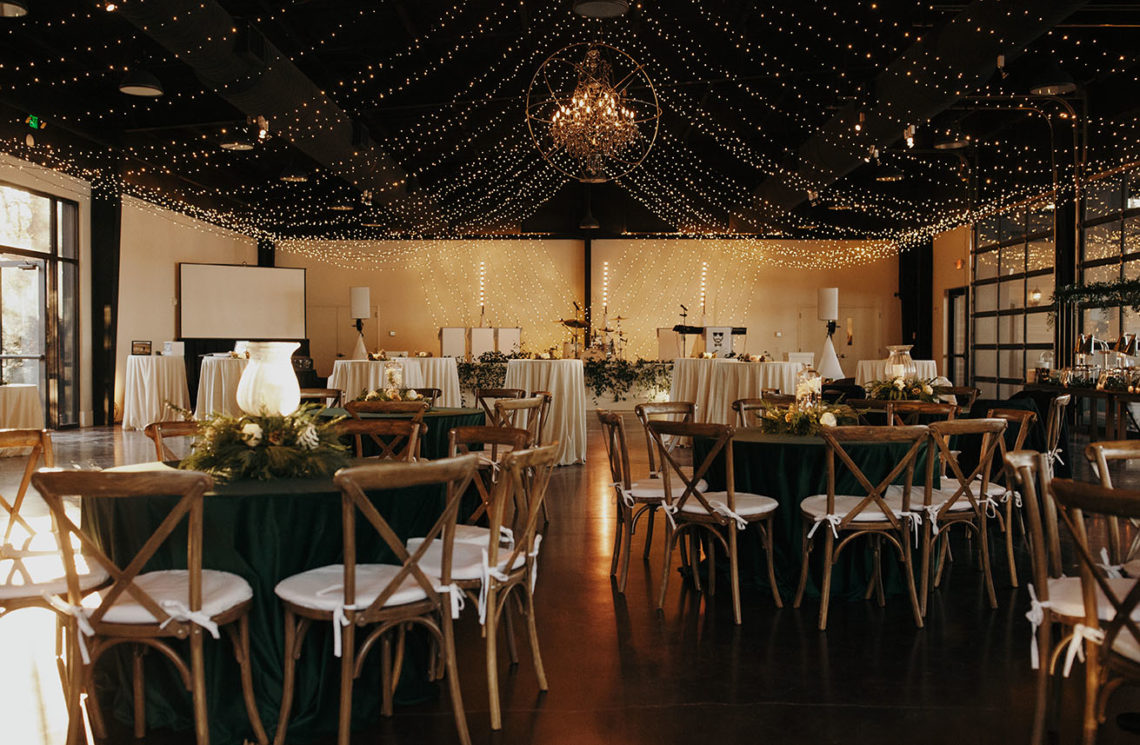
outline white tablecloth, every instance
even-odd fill
[[[673,377],[670,392],[670,401],[690,401],[696,405],[694,421],[735,425],[736,417],[730,406],[735,399],[760,397],[762,389],[778,389],[785,394],[794,394],[796,379],[803,366],[800,362],[741,362],[730,359],[679,358],[674,361]]]
[[[142,356],[130,355],[127,362],[123,408],[123,428],[143,430],[150,422],[180,420],[182,416],[167,406],[167,402],[183,409],[188,409],[190,405],[184,358],[174,356]]]
[[[549,391],[553,396],[546,427],[543,434],[543,443],[559,442],[557,465],[567,465],[585,462],[586,455],[586,407],[583,363],[580,359],[565,360],[508,360],[504,387],[525,389],[529,395],[535,391]]]
[[[195,411],[195,417],[201,420],[216,412],[230,416],[241,416],[242,412],[236,401],[236,394],[242,373],[250,361],[245,358],[221,357],[207,356],[202,359]]]
[[[861,386],[870,381],[877,380],[882,380],[888,377],[887,360],[860,360],[857,364],[857,369],[855,379],[856,384]],[[916,368],[917,377],[923,379],[931,379],[938,377],[937,364],[932,360],[914,360]]]
[[[407,388],[433,387],[442,390],[442,397],[436,402],[440,407],[462,407],[456,359],[452,357],[432,357],[428,358],[397,358],[386,361],[354,360],[336,360],[328,384],[330,388],[338,388],[343,392],[345,401],[355,399],[365,390],[371,390],[384,387],[383,372],[385,364],[398,363],[403,367],[403,385]]]
[[[45,424],[40,393],[38,386],[31,384],[8,384],[0,386],[0,428],[29,429],[43,429]]]

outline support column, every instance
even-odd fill
[[[109,425],[114,423],[115,409],[114,393],[115,387],[117,320],[118,310],[122,196],[117,183],[107,180],[93,182],[91,193],[91,282],[92,396],[94,425]]]

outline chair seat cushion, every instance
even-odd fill
[[[942,501],[949,499],[956,493],[961,484],[958,479],[949,477],[941,477],[939,480],[940,487],[934,491],[936,495],[933,501],[937,503],[939,500],[936,493],[940,492],[944,494]],[[987,483],[986,494],[995,499],[1005,496],[1007,489],[1003,485],[992,482]],[[980,493],[980,480],[976,479],[972,486],[972,492],[976,499]]]
[[[306,608],[332,612],[344,604],[343,589],[344,568],[343,563],[316,568],[288,577],[277,584],[274,591],[281,599]],[[369,606],[394,579],[401,567],[388,564],[358,564],[356,568],[356,607],[361,608]],[[409,575],[388,599],[383,607],[392,607],[425,600],[427,595],[413,576]]]
[[[0,562],[0,576],[7,580],[0,585],[0,608],[5,600],[19,600],[39,597],[45,594],[62,595],[67,592],[67,583],[61,557],[57,555],[22,555],[10,552],[9,557]],[[109,579],[109,575],[101,565],[88,566],[77,556],[78,581],[81,592],[86,592],[99,587]]]
[[[1049,605],[1053,612],[1065,616],[1083,618],[1085,613],[1080,577],[1061,577],[1048,579]],[[1107,578],[1106,580],[1115,595],[1121,600],[1133,588],[1137,580],[1129,578]],[[1097,592],[1099,617],[1103,620],[1109,620],[1114,614],[1113,608],[1108,599],[1098,587]],[[1136,608],[1131,615],[1134,620],[1140,621],[1140,608]],[[1122,631],[1122,636],[1127,632]]]
[[[212,618],[252,598],[253,594],[249,584],[244,578],[232,573],[214,570],[202,570],[202,600],[201,611]],[[146,592],[161,606],[167,600],[189,607],[189,572],[185,570],[164,570],[141,574],[135,578],[134,584]],[[149,610],[140,604],[125,591],[103,617],[103,622],[119,624],[152,624],[158,621]]]
[[[459,581],[481,579],[483,562],[482,553],[487,546],[486,542],[481,546],[470,543],[456,543],[453,548],[452,565],[452,579]],[[439,577],[441,573],[442,553],[442,541],[435,539],[420,559],[420,567],[428,576]],[[500,549],[499,571],[506,571],[506,562],[512,552],[505,549]],[[408,552],[415,552],[423,542],[423,538],[412,538],[407,541]],[[521,550],[514,560],[512,569],[517,569],[525,564],[525,554]]]
[[[742,517],[746,517],[766,515],[778,509],[779,504],[775,499],[765,496],[741,492],[734,492],[735,512]],[[681,509],[681,513],[707,513],[705,507],[695,498],[690,497]],[[727,505],[727,492],[707,492],[702,495],[711,503],[718,503]]]
[[[486,527],[474,525],[456,525],[455,538],[455,543],[468,543],[483,546],[485,547],[489,545],[490,529]]]
[[[1123,563],[1122,570],[1126,577],[1140,577],[1140,559],[1134,559]]]
[[[901,485],[889,485],[886,490],[886,504],[897,514],[903,511]],[[935,488],[931,494],[931,506],[941,508],[954,494],[956,490],[944,491]],[[924,488],[915,486],[911,491],[910,503],[912,512],[919,512],[923,510]],[[966,496],[962,495],[947,509],[951,513],[973,511],[973,506]]]
[[[805,498],[800,504],[802,513],[808,517],[821,519],[827,515],[827,502],[828,498],[826,493]],[[844,516],[858,505],[865,497],[846,495],[835,495],[834,514]],[[854,517],[854,522],[885,522],[889,519],[875,504],[870,504]],[[889,498],[887,504],[894,508]],[[899,507],[901,510],[901,501]]]
[[[664,479],[645,479],[631,483],[630,493],[635,499],[658,500],[664,498]],[[678,498],[685,492],[685,485],[677,479],[670,479],[670,487],[673,498]],[[701,479],[697,482],[697,490],[704,493],[708,488],[707,480]]]

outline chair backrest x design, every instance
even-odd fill
[[[657,447],[650,433],[648,425],[653,420],[664,420],[682,423],[692,423],[695,415],[695,404],[691,402],[663,402],[661,403],[638,404],[635,408],[635,413],[644,430],[648,454],[649,473],[651,478],[658,477],[664,464],[657,464]],[[670,453],[676,445],[676,440],[671,440],[668,447]]]
[[[41,459],[45,468],[54,468],[54,456],[51,437],[49,431],[34,429],[9,429],[0,431],[0,448],[31,448],[25,463],[24,472],[12,503],[10,503],[0,494],[0,506],[8,515],[3,537],[3,544],[10,544],[14,527],[18,524],[27,534],[26,539],[35,536],[35,531],[20,513],[28,487]]]
[[[1061,394],[1051,399],[1046,418],[1046,430],[1047,452],[1055,453],[1059,447],[1061,434],[1064,424],[1065,411],[1071,401],[1072,394]]]
[[[765,398],[742,398],[732,402],[731,407],[737,416],[737,426],[742,428],[750,426],[754,423],[750,420],[752,413],[764,409]]]
[[[932,439],[937,449],[938,458],[947,472],[947,476],[956,480],[957,487],[954,493],[940,504],[939,519],[962,499],[968,500],[979,519],[985,519],[986,507],[989,503],[988,490],[991,468],[994,456],[1002,442],[1008,422],[1002,418],[964,419],[931,423],[929,427]],[[956,451],[952,450],[951,437],[980,436],[981,440],[976,464],[968,476],[963,472]],[[932,453],[927,465],[928,473],[932,474],[935,460]]]
[[[1022,450],[1029,434],[1038,419],[1036,413],[1028,410],[996,408],[987,411],[987,418],[998,418],[1006,420],[1010,429],[1016,426],[1013,436],[1013,444],[1010,448],[1006,442],[1006,437],[1002,437],[999,448],[1002,481],[1009,489],[1013,475],[1006,467],[1005,457],[1008,452]]]
[[[935,385],[933,388],[935,393],[941,395],[954,395],[957,404],[961,411],[969,412],[980,394],[980,389],[968,386],[943,386]]]
[[[1062,576],[1059,539],[1055,511],[1053,511],[1053,523],[1049,525],[1046,511],[1042,508],[1045,502],[1052,502],[1050,469],[1046,465],[1047,454],[1029,450],[1008,452],[1004,458],[1008,466],[1013,471],[1016,486],[1021,492],[1028,525],[1031,572],[1039,601],[1048,602],[1048,578]]]
[[[538,524],[558,449],[557,442],[548,445],[510,452],[504,456],[503,465],[505,476],[498,486],[502,493],[493,500],[489,516],[490,535],[498,536],[503,523],[507,501],[513,502],[516,508],[516,519],[521,519],[522,525],[521,530],[514,530],[514,544],[512,548],[500,548],[498,540],[489,541],[488,565],[492,567],[513,567],[521,554],[527,554],[526,563],[531,566],[537,554],[536,540]],[[503,551],[510,553],[505,560],[498,558]]]
[[[719,456],[724,453],[725,506],[729,512],[735,513],[734,463],[731,441],[735,430],[730,426],[712,423],[688,423],[657,420],[649,422],[648,428],[662,462],[661,476],[664,481],[663,496],[669,512],[677,514],[691,501],[698,502],[707,514],[695,513],[702,519],[710,519],[721,524],[728,524],[733,518],[710,503],[703,493],[697,490],[698,482],[707,475]],[[694,463],[692,477],[687,475],[665,443],[664,437],[707,438],[713,440],[700,464]],[[675,497],[671,481],[677,478],[685,487],[679,497]],[[691,510],[685,517],[695,517]]]
[[[33,476],[32,483],[49,507],[54,521],[67,579],[67,602],[76,608],[83,600],[73,540],[78,542],[83,557],[89,566],[101,565],[110,575],[113,583],[102,592],[98,606],[88,612],[88,621],[97,634],[106,613],[124,593],[148,611],[157,623],[181,637],[190,632],[193,622],[177,620],[169,611],[181,616],[180,609],[193,613],[202,610],[202,534],[204,494],[213,487],[213,478],[201,472],[168,470],[149,472],[121,473],[94,471],[40,471]],[[133,557],[124,566],[113,560],[65,513],[64,497],[80,497],[85,500],[134,497],[151,497],[166,496],[177,498],[170,511]],[[189,593],[187,609],[166,608],[134,581],[185,519],[187,527],[186,540]]]
[[[491,457],[500,448],[511,451],[521,450],[531,445],[530,433],[522,429],[489,425],[472,425],[452,428],[449,432],[449,457],[455,457],[474,452],[478,459],[478,468],[474,483],[483,503],[467,518],[467,524],[475,524],[486,513],[492,498],[491,492],[495,484],[502,480],[499,473],[502,467],[502,460]],[[483,448],[472,450],[477,446]]]
[[[352,417],[359,419],[362,414],[394,414],[411,416],[412,421],[421,422],[428,408],[428,404],[422,400],[414,401],[350,401],[344,406]]]
[[[442,390],[434,387],[423,387],[421,388],[412,388],[411,390],[420,395],[429,406],[433,408],[436,404],[436,402],[442,395]]]
[[[196,437],[199,431],[199,423],[192,421],[164,421],[149,423],[144,430],[145,435],[153,441],[156,452],[156,459],[162,461],[179,460],[178,456],[171,450],[165,441],[167,438],[190,437]]]
[[[850,426],[824,427],[819,431],[827,446],[827,515],[839,517],[836,529],[847,529],[864,510],[877,510],[893,528],[901,528],[900,516],[887,504],[888,488],[903,474],[901,513],[910,511],[917,460],[928,438],[928,427],[923,425],[905,425],[889,427],[856,425]],[[884,447],[910,444],[902,458],[896,459],[892,468],[878,484],[872,483],[847,448],[856,443],[864,447]],[[861,500],[843,514],[837,514],[835,504],[838,484],[836,464],[837,458],[856,480],[865,494]],[[925,479],[924,500],[928,499],[930,484],[929,468]]]
[[[536,447],[545,444],[546,434],[546,427],[553,398],[553,394],[548,391],[535,391],[533,395],[543,399],[539,414],[539,419],[535,442]]]
[[[1129,440],[1103,441],[1089,444],[1085,451],[1086,458],[1099,478],[1100,484],[1106,488],[1114,488],[1111,472],[1114,463],[1140,459],[1140,441]],[[1125,539],[1120,522],[1111,516],[1106,520],[1108,550],[1112,564],[1122,564],[1133,557],[1140,548],[1140,531],[1133,538],[1131,544],[1126,551],[1123,544]]]
[[[526,397],[526,390],[513,388],[479,388],[474,391],[477,404],[484,410],[490,424],[498,424],[493,404],[500,399],[520,399]]]
[[[353,618],[359,623],[367,623],[381,613],[386,602],[411,577],[439,610],[442,604],[440,587],[450,586],[456,519],[460,502],[474,474],[477,460],[475,454],[428,462],[371,464],[341,469],[333,478],[342,495],[343,551],[344,564],[343,587],[344,604],[348,610],[354,607],[356,599],[356,521],[358,512],[375,531],[395,556],[400,569],[368,607],[355,610]],[[443,510],[416,550],[409,554],[404,542],[390,526],[367,495],[368,491],[397,489],[432,485],[444,486],[445,496]],[[433,581],[418,565],[423,555],[438,537],[442,540],[442,557],[439,584]]]
[[[337,424],[339,435],[353,437],[355,457],[365,458],[363,437],[369,437],[378,450],[373,456],[381,460],[395,460],[409,462],[419,458],[421,439],[425,427],[421,421],[401,419],[345,419]]]
[[[544,401],[540,395],[528,398],[500,400],[494,401],[495,423],[500,426],[524,429],[530,433],[532,442],[537,442],[540,435],[539,430],[541,423],[541,411]]]
[[[934,420],[954,420],[960,408],[954,404],[939,402],[907,401],[887,401],[888,423],[895,425],[910,425],[923,423],[921,419],[925,418],[928,422]]]
[[[603,430],[603,439],[610,468],[612,483],[620,485],[621,489],[629,490],[631,486],[630,465],[623,418],[619,413],[601,410],[597,410],[597,415]]]

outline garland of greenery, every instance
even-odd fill
[[[199,432],[190,454],[179,463],[179,469],[204,471],[223,481],[247,479],[310,478],[329,476],[348,463],[347,447],[339,439],[336,426],[343,418],[329,419],[318,414],[324,407],[314,403],[304,405],[292,414],[232,417],[224,415],[216,415],[200,423]]]
[[[609,395],[615,403],[626,399],[632,390],[660,391],[668,389],[671,383],[673,366],[672,361],[608,359],[608,360],[584,360],[584,383],[597,399]],[[478,388],[504,388],[507,363],[510,359],[525,359],[531,356],[524,354],[507,356],[493,351],[481,355],[477,361],[457,361],[457,368],[461,390],[474,390]]]
[[[1071,284],[1056,289],[1051,297],[1055,307],[1061,303],[1068,303],[1087,308],[1116,307],[1129,307],[1136,312],[1140,312],[1140,278],[1080,284]]]
[[[817,434],[822,427],[858,424],[858,413],[848,405],[832,405],[826,404],[801,407],[795,403],[785,407],[764,404],[761,412],[757,416],[757,422],[762,432],[769,434],[786,434],[802,436]]]
[[[907,378],[897,377],[892,379],[882,380],[874,380],[867,383],[865,387],[867,398],[877,400],[910,401],[935,402],[939,399],[934,390],[933,381],[916,378]]]

